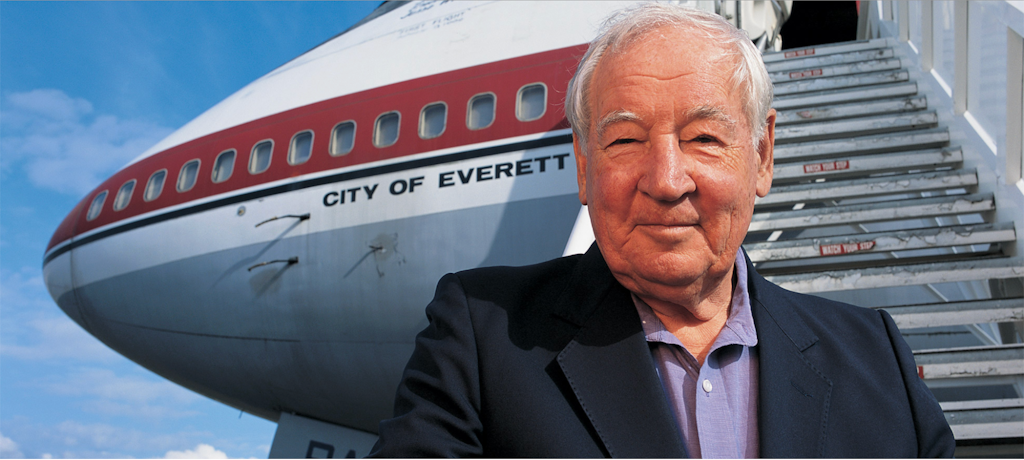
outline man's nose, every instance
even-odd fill
[[[673,136],[664,136],[653,141],[644,164],[643,175],[640,179],[638,185],[639,190],[657,200],[671,202],[678,200],[688,193],[695,191],[696,186],[690,174],[688,163],[679,145],[679,141]]]

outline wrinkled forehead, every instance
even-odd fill
[[[602,58],[630,53],[636,47],[652,43],[663,49],[697,54],[707,53],[709,57],[737,54],[724,44],[730,38],[721,31],[702,28],[695,25],[669,23],[664,25],[651,28],[634,28],[616,37],[610,37],[611,41],[603,54]]]
[[[736,68],[742,64],[742,53],[732,45],[723,43],[719,34],[681,25],[669,25],[624,37],[613,46],[608,47],[598,61],[595,71],[590,77],[590,94],[586,103],[590,117],[588,131],[600,136],[602,128],[620,117],[611,112],[620,109],[602,103],[623,89],[625,81],[639,74],[665,80],[685,76],[707,83],[699,87],[728,98],[715,104],[692,91],[671,96],[684,101],[694,109],[702,113],[713,111],[717,112],[739,110],[738,116],[727,117],[730,123],[746,125],[748,121],[742,107],[745,95],[742,86],[737,84]]]
[[[738,62],[726,47],[703,36],[694,36],[683,31],[661,28],[637,37],[629,46],[619,47],[614,52],[606,52],[599,61],[590,81],[592,96],[589,101],[591,113],[599,119],[606,115],[596,112],[602,101],[617,91],[633,91],[632,86],[643,80],[661,82],[684,81],[697,81],[703,84],[699,87],[724,94],[731,94],[733,70]],[[672,94],[674,98],[689,99],[700,98],[698,94],[689,91],[681,94]]]
[[[662,27],[633,35],[628,41],[624,39],[615,46],[609,46],[600,58],[589,83],[593,85],[601,76],[606,77],[641,73],[662,79],[675,78],[684,74],[693,74],[699,77],[714,79],[723,87],[731,87],[733,70],[739,63],[740,53],[704,31],[682,26],[662,26]]]

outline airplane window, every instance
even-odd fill
[[[313,132],[308,130],[293,135],[291,142],[288,159],[289,164],[296,165],[304,163],[310,158],[313,139]]]
[[[166,168],[152,174],[147,183],[144,193],[144,201],[148,202],[153,200],[160,196],[163,187],[167,172]]]
[[[434,138],[439,136],[444,132],[446,125],[446,119],[447,109],[446,104],[442,102],[429,104],[422,109],[420,117],[419,128],[419,136],[424,139]]]
[[[530,121],[538,119],[545,113],[546,107],[546,88],[544,84],[539,83],[524,86],[519,91],[516,110],[516,116],[521,121]]]
[[[100,213],[106,197],[108,193],[106,190],[104,190],[96,196],[90,205],[88,212],[86,217],[88,221],[94,220]]]
[[[373,140],[376,147],[381,148],[389,146],[393,144],[397,141],[399,135],[400,115],[398,112],[389,112],[381,115],[376,120]]]
[[[114,211],[119,211],[124,209],[129,203],[131,199],[136,182],[135,178],[122,185],[114,199],[113,207]]]
[[[494,120],[495,110],[495,98],[494,94],[488,93],[484,93],[473,96],[469,102],[469,108],[467,116],[467,127],[474,130],[489,127]]]
[[[249,163],[249,170],[251,174],[257,174],[266,171],[270,166],[273,147],[273,140],[266,140],[258,143],[253,147]]]
[[[212,177],[213,183],[218,183],[226,181],[231,175],[233,171],[233,166],[235,161],[236,151],[233,149],[220,153],[216,159],[213,168]]]
[[[353,149],[354,143],[355,130],[356,126],[354,121],[345,121],[335,126],[332,132],[330,151],[331,156],[339,156],[347,154]]]
[[[176,188],[178,192],[184,192],[190,190],[195,185],[200,165],[200,160],[194,159],[183,165],[178,177]]]

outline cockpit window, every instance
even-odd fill
[[[131,179],[120,187],[113,204],[114,211],[119,211],[127,207],[131,199],[136,181],[135,179]]]
[[[467,127],[472,130],[482,129],[488,127],[493,123],[495,115],[495,96],[491,93],[483,93],[474,96],[470,99],[467,114]]]
[[[195,185],[199,170],[200,164],[200,160],[194,159],[188,162],[182,167],[178,177],[176,188],[178,192],[185,192],[191,189]]]
[[[147,183],[143,198],[146,202],[151,201],[159,197],[162,192],[162,189],[166,178],[167,172],[166,168],[152,174]]]
[[[270,167],[273,148],[273,140],[266,140],[258,143],[253,147],[250,158],[249,165],[249,170],[251,174],[257,174],[265,171]]]
[[[108,193],[106,190],[101,192],[94,198],[89,207],[86,218],[88,222],[98,217],[102,209],[106,197]]]
[[[546,110],[546,88],[544,84],[540,83],[526,85],[519,90],[517,99],[516,116],[521,121],[529,121],[536,120],[542,117]]]
[[[302,164],[309,160],[311,155],[313,140],[313,131],[307,130],[298,133],[294,135],[291,141],[288,158],[289,164],[294,165]]]

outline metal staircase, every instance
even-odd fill
[[[1024,300],[1020,287],[1024,272],[1015,221],[996,222],[998,201],[990,188],[979,187],[979,173],[965,159],[977,153],[955,144],[941,112],[928,107],[928,97],[920,91],[892,39],[877,39],[765,54],[764,59],[775,86],[777,117],[774,184],[770,195],[757,201],[745,248],[761,274],[783,287],[873,308],[883,308],[892,315],[914,351],[919,375],[937,396],[957,439],[959,454],[998,455],[1009,444],[1011,454],[1024,436]]]

